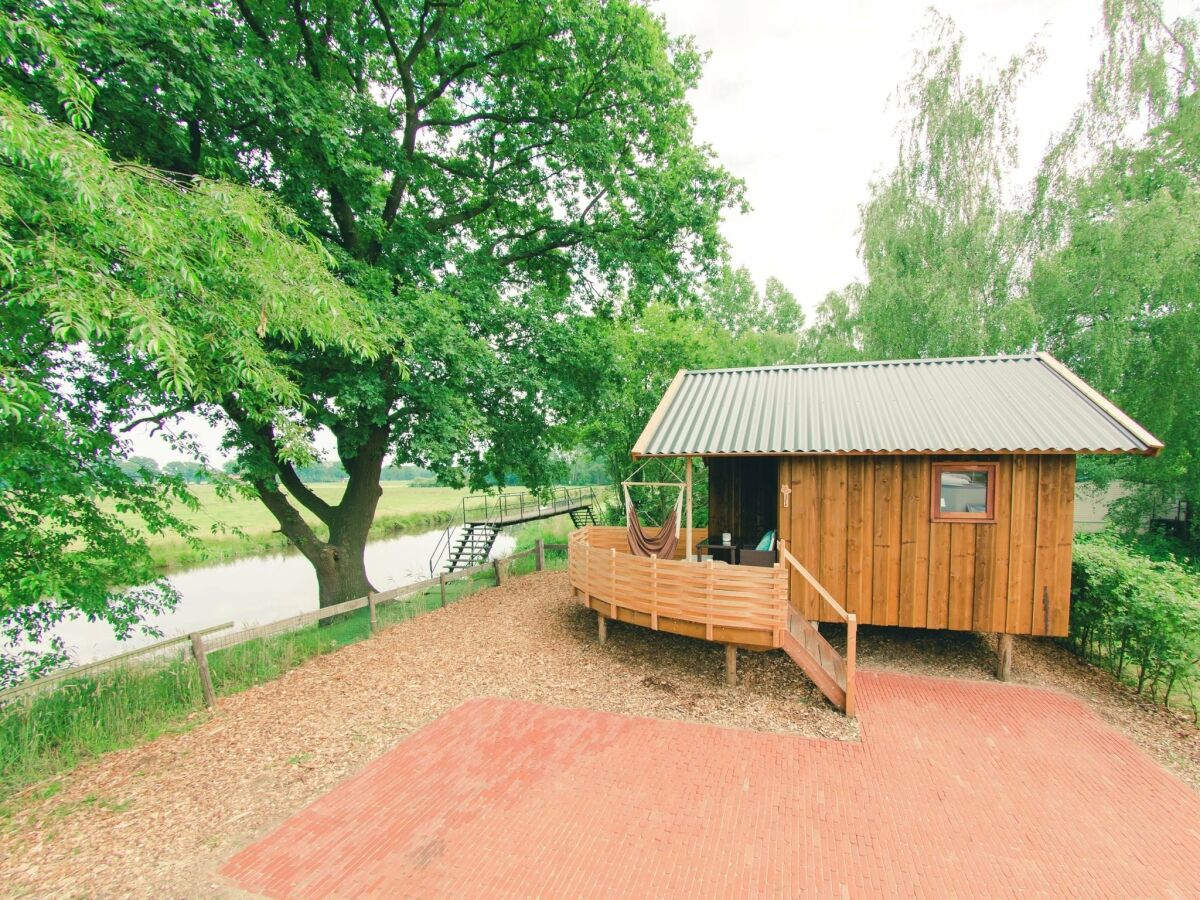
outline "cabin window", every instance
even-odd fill
[[[978,522],[995,522],[996,463],[933,463],[933,477],[932,520],[937,521]]]

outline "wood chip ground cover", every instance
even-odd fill
[[[388,629],[374,638],[315,659],[274,681],[220,700],[214,714],[196,713],[191,728],[132,749],[116,752],[7,801],[9,812],[0,821],[0,891],[13,896],[210,896],[223,890],[213,874],[219,862],[415,730],[469,697],[501,696],[615,712],[849,740],[857,739],[857,728],[833,710],[790,661],[780,653],[740,655],[738,687],[724,686],[722,647],[629,626],[611,625],[606,646],[597,645],[595,617],[572,599],[564,573],[527,576]],[[1192,785],[1200,788],[1200,734],[1187,719],[1146,704],[1049,641],[1018,640],[1015,670],[1019,679],[1074,693]],[[994,657],[986,639],[971,634],[860,629],[859,666],[968,678],[990,678]]]

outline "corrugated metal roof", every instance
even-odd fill
[[[674,455],[841,453],[1121,452],[1151,454],[1161,449],[1161,443],[1048,354],[809,365],[680,372],[633,450],[635,456]]]

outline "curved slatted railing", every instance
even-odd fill
[[[630,553],[625,528],[592,526],[573,531],[568,540],[569,577],[572,587],[588,607],[608,618],[749,649],[783,649],[835,705],[853,716],[855,704],[854,679],[856,647],[856,617],[844,609],[781,542],[782,563],[767,567],[639,557]],[[843,658],[792,603],[789,593],[790,569],[794,569],[847,625],[847,650]],[[706,537],[705,530],[693,530],[694,543]],[[683,557],[682,542],[675,555]]]
[[[710,561],[702,563],[634,556],[629,551],[625,528],[592,526],[574,531],[569,538],[569,575],[573,587],[591,607],[611,618],[724,643],[761,648],[777,647],[786,625],[787,597],[787,572],[781,567],[732,566]],[[704,530],[693,530],[694,541],[705,538]],[[682,544],[676,553],[683,554]]]

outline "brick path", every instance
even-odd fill
[[[1191,897],[1200,895],[1200,799],[1074,699],[1034,688],[896,675],[859,673],[861,745],[488,699],[467,702],[420,731],[226,863],[221,872],[240,888],[274,897],[375,896],[794,896],[805,891],[821,896],[1122,896]]]

